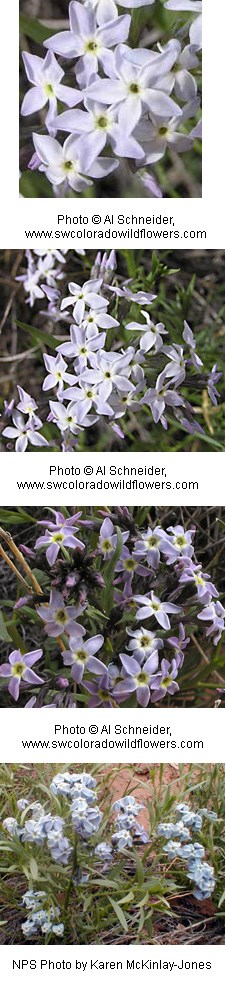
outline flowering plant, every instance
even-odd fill
[[[30,515],[34,529],[28,545],[20,545],[1,528],[1,539],[6,541],[7,551],[0,546],[0,551],[7,573],[12,567],[17,579],[19,598],[10,601],[7,587],[6,607],[3,601],[1,634],[3,643],[0,679],[2,703],[13,705],[18,701],[25,707],[84,707],[149,706],[153,704],[212,704],[221,699],[222,675],[221,638],[224,626],[224,612],[221,593],[211,577],[211,542],[205,554],[209,560],[206,571],[199,559],[199,547],[206,543],[205,525],[213,524],[216,551],[216,518],[213,510],[191,511],[190,525],[172,521],[178,511],[162,511],[156,524],[147,508],[124,508],[102,509],[85,509],[72,514],[65,508],[55,510],[47,508],[44,514]],[[219,534],[219,559],[223,551],[223,540]],[[197,533],[192,515],[198,520]],[[6,510],[4,524],[10,518]],[[17,519],[20,524],[20,510]]]
[[[38,171],[46,179],[39,185],[44,195],[73,196],[98,194],[104,184],[110,194],[128,194],[160,197],[165,192],[173,194],[175,184],[177,195],[197,196],[200,191],[199,146],[201,135],[200,107],[201,71],[200,53],[202,44],[201,35],[201,3],[164,3],[162,8],[153,0],[124,0],[120,4],[114,0],[71,0],[65,11],[64,30],[57,31],[57,21],[53,20],[51,30],[21,17],[22,34],[44,44],[34,47],[34,53],[22,50],[23,64],[29,87],[25,92],[21,105],[22,120],[31,118],[32,157],[22,154],[32,172]],[[21,194],[42,194],[34,178],[27,181],[21,180]],[[180,194],[181,172],[179,154],[185,154],[185,188]],[[172,167],[172,180],[166,173]]]
[[[48,318],[49,332],[19,321],[17,325],[36,341],[40,355],[35,384],[35,396],[17,382],[17,396],[5,404],[6,423],[2,420],[2,434],[8,449],[23,452],[30,449],[70,452],[94,445],[98,448],[131,446],[131,433],[135,432],[136,447],[159,449],[159,441],[164,442],[162,431],[184,440],[184,435],[190,436],[215,448],[222,448],[219,442],[214,443],[211,415],[218,412],[220,371],[215,360],[214,340],[209,340],[204,353],[197,343],[196,328],[186,321],[193,283],[189,285],[186,297],[181,283],[181,304],[178,312],[177,298],[168,304],[160,281],[168,272],[161,262],[152,257],[152,269],[146,274],[146,254],[136,277],[134,271],[135,258],[129,250],[127,256],[128,273],[133,270],[133,276],[126,277],[120,273],[122,258],[113,251],[108,255],[98,253],[82,276],[80,270],[73,281],[67,270],[67,257],[60,251],[52,251],[42,258],[39,251],[28,250],[25,257],[26,271],[16,277],[22,283],[26,300],[32,307],[41,301],[41,320]],[[78,263],[86,266],[88,259]]]
[[[4,879],[3,892],[12,873],[17,875],[17,911],[22,934],[29,944],[44,942],[48,944],[58,939],[79,944],[94,943],[110,928],[114,941],[122,931],[129,937],[143,933],[147,941],[154,942],[159,919],[167,916],[177,897],[181,909],[186,898],[197,915],[200,903],[213,895],[216,901],[222,881],[219,848],[215,852],[215,843],[221,842],[222,822],[219,802],[220,817],[212,808],[216,794],[216,779],[210,764],[208,768],[213,781],[212,796],[207,798],[207,769],[196,765],[199,782],[199,798],[193,807],[181,778],[179,786],[185,801],[178,803],[178,795],[170,788],[165,796],[160,778],[168,768],[152,768],[149,780],[143,786],[143,794],[136,795],[136,778],[132,777],[131,768],[127,768],[128,782],[123,794],[115,797],[122,767],[117,766],[117,779],[113,768],[102,765],[95,768],[91,765],[82,770],[75,764],[66,769],[60,764],[57,773],[54,765],[49,766],[46,782],[43,786],[43,765],[34,768],[42,780],[35,788],[42,800],[33,799],[30,791],[12,803],[8,793],[12,814],[7,816],[4,805],[1,829],[1,853],[3,873],[7,872],[5,861],[10,860],[10,873]],[[188,777],[191,781],[192,766],[187,765]],[[159,797],[157,805],[155,783],[157,782]],[[169,840],[161,847],[162,838]],[[222,783],[217,773],[218,786]],[[24,877],[28,886],[24,890]]]

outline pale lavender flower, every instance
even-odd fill
[[[27,422],[19,411],[15,410],[12,415],[13,427],[10,426],[4,429],[3,434],[5,437],[15,439],[15,452],[25,452],[29,442],[33,446],[48,446],[48,441],[38,432],[38,428],[42,427],[42,422],[38,417]]]
[[[46,557],[50,566],[54,564],[57,558],[59,552],[62,547],[69,548],[76,550],[82,551],[85,547],[84,543],[74,536],[79,528],[75,524],[76,519],[81,518],[81,513],[78,513],[66,519],[62,513],[54,511],[55,515],[56,523],[49,521],[42,521],[38,522],[40,526],[48,525],[44,535],[38,538],[35,544],[35,550],[47,546]]]
[[[174,650],[177,667],[180,668],[182,667],[184,660],[184,653],[183,653],[187,646],[190,641],[190,637],[186,637],[185,633],[185,629],[183,624],[179,623],[179,637],[173,636],[167,638],[167,644]]]
[[[170,359],[170,363],[167,363],[165,367],[165,378],[173,378],[177,384],[182,383],[185,378],[186,374],[186,360],[184,356],[183,347],[176,344],[171,346],[164,346],[163,349],[165,355]]]
[[[22,655],[21,651],[19,649],[13,651],[9,656],[8,663],[5,663],[0,666],[0,676],[4,678],[9,678],[8,690],[16,702],[18,700],[21,681],[25,681],[31,685],[38,685],[43,684],[43,679],[32,670],[33,665],[41,658],[43,653],[42,649],[35,650]]]
[[[128,378],[131,372],[130,364],[134,355],[134,349],[130,346],[126,352],[121,355],[114,352],[104,352],[102,351],[97,354],[93,354],[90,358],[91,368],[83,372],[81,376],[82,380],[99,385],[99,397],[104,401],[109,397],[114,386],[118,390],[126,393],[133,389],[133,385]]]
[[[55,387],[57,388],[57,396],[59,397],[63,395],[64,383],[73,384],[75,376],[67,372],[68,367],[61,354],[59,352],[56,357],[43,354],[43,358],[47,372],[47,375],[43,382],[42,388],[45,392]]]
[[[167,331],[162,323],[158,323],[155,325],[151,320],[149,314],[142,310],[141,313],[146,320],[146,325],[135,322],[126,323],[126,329],[130,331],[137,331],[141,333],[140,344],[140,349],[145,353],[154,347],[156,353],[160,350],[163,344],[162,335],[167,334]]]
[[[97,26],[94,12],[90,6],[85,7],[76,0],[71,0],[69,7],[69,18],[70,30],[57,33],[43,43],[47,48],[66,58],[79,58],[79,65],[76,69],[76,74],[80,82],[83,77],[84,69],[87,74],[87,78],[91,78],[98,70],[98,62],[103,65],[106,52],[110,48],[127,39],[129,32],[131,19],[129,15],[124,15]]]
[[[133,657],[140,663],[152,654],[156,650],[163,648],[163,641],[155,636],[154,633],[142,627],[140,629],[134,630],[126,629],[127,634],[131,639],[127,646],[129,651],[133,651]]]
[[[104,332],[99,333],[94,331],[92,335],[88,335],[83,323],[79,325],[71,325],[70,330],[70,342],[64,343],[57,347],[58,351],[63,355],[78,360],[78,367],[79,371],[86,368],[90,355],[103,348],[105,344],[106,337],[106,333]]]
[[[134,601],[142,604],[141,605],[136,614],[136,620],[148,619],[150,617],[154,616],[158,623],[165,629],[170,628],[170,621],[167,613],[178,613],[181,611],[181,607],[168,602],[161,602],[160,598],[155,595],[154,591],[151,591],[150,595],[134,595]]]
[[[114,552],[116,548],[117,544],[117,533],[114,533],[114,527],[112,522],[110,518],[106,517],[103,522],[100,528],[99,540],[98,545],[99,550],[103,555],[105,560],[110,558]],[[127,531],[122,533],[123,545],[128,539],[129,535],[129,531]]]
[[[16,278],[17,281],[21,281],[23,284],[24,290],[28,297],[27,302],[32,308],[37,298],[38,299],[44,297],[44,293],[42,289],[39,284],[39,270],[35,269],[33,265],[29,265],[26,274],[20,275]]]
[[[140,174],[140,180],[144,187],[150,196],[150,197],[161,198],[163,197],[163,193],[154,176],[145,170],[143,169]]]
[[[144,707],[148,705],[150,698],[150,686],[153,673],[157,670],[159,660],[158,651],[156,650],[149,656],[143,665],[142,670],[138,661],[130,655],[122,654],[119,655],[123,668],[126,673],[126,677],[115,685],[114,692],[115,699],[121,698],[125,701],[135,691],[138,704]]]
[[[132,847],[133,843],[132,835],[128,829],[120,829],[119,831],[114,833],[111,838],[112,844],[114,848],[115,845],[118,851],[123,850],[123,849],[128,847],[128,848]]]
[[[17,406],[17,409],[25,414],[29,414],[29,419],[36,418],[35,412],[37,409],[37,405],[35,401],[28,392],[25,391],[21,386],[17,385],[17,388],[19,395],[20,400]]]
[[[139,575],[142,577],[146,577],[150,575],[149,569],[142,565],[136,557],[134,553],[131,553],[127,547],[123,547],[121,557],[117,562],[115,568],[115,572],[123,573],[125,578],[131,580],[135,574]]]
[[[190,327],[186,321],[184,321],[184,325],[183,338],[189,346],[190,350],[190,357],[191,361],[195,367],[199,367],[203,365],[202,361],[195,351],[196,349],[196,341],[193,333]]]
[[[178,677],[178,665],[176,659],[173,659],[171,663],[164,658],[161,663],[161,670],[155,675],[153,675],[150,686],[152,691],[151,702],[154,703],[163,699],[166,694],[173,695],[180,689],[175,679]]]
[[[172,391],[170,388],[171,380],[167,380],[165,374],[165,370],[163,370],[157,379],[155,388],[150,388],[146,391],[145,395],[141,400],[141,404],[146,404],[150,407],[154,422],[158,423],[159,421],[164,422],[163,414],[164,414],[165,407],[175,407],[183,405],[183,400],[174,388]]]
[[[38,167],[40,171],[44,171],[49,181],[55,186],[65,185],[80,193],[84,192],[86,188],[92,185],[90,178],[101,177],[103,178],[117,167],[117,162],[107,158],[101,158],[92,163],[88,170],[89,177],[87,177],[87,168],[82,138],[78,139],[72,135],[67,138],[63,146],[54,138],[49,136],[44,136],[33,133],[33,140],[36,152],[38,156]]]
[[[168,565],[172,564],[180,557],[186,556],[187,559],[192,558],[194,552],[194,548],[192,544],[195,532],[195,528],[185,531],[182,525],[177,525],[168,527],[165,536],[164,553],[166,556],[166,561]]]
[[[217,368],[217,364],[215,364],[212,369],[210,374],[208,378],[207,388],[209,396],[214,406],[217,406],[217,399],[220,395],[215,386],[218,382],[222,375],[218,370]]]
[[[160,560],[160,553],[164,552],[164,548],[166,540],[166,532],[159,526],[158,526],[152,530],[149,526],[147,531],[141,534],[141,539],[135,540],[134,553],[135,557],[140,558],[145,558],[149,566],[155,570],[158,568]]]
[[[77,110],[67,111],[61,114],[55,121],[57,129],[76,134],[83,137],[83,146],[86,153],[87,166],[98,156],[105,146],[109,141],[114,153],[124,157],[136,159],[144,158],[144,151],[135,138],[129,135],[125,136],[117,121],[117,110],[111,108],[107,109],[101,102],[94,102],[88,98],[84,100],[85,110]]]
[[[48,636],[56,637],[65,632],[72,635],[80,634],[80,626],[76,622],[76,617],[80,615],[86,607],[86,603],[75,606],[65,606],[63,595],[59,592],[55,590],[51,590],[49,603],[44,603],[37,607],[36,611],[45,624],[45,630]]]
[[[199,620],[204,621],[211,622],[211,625],[206,632],[206,636],[213,636],[213,642],[216,646],[224,630],[224,623],[225,611],[221,603],[217,600],[216,602],[212,602],[205,606],[201,613],[198,613],[197,616]]]
[[[166,75],[171,68],[174,61],[174,52],[169,52],[158,55],[144,49],[129,49],[126,45],[118,44],[113,56],[105,57],[105,72],[110,77],[91,83],[86,90],[86,94],[93,99],[112,106],[118,106],[118,122],[125,135],[131,134],[143,113],[144,107],[157,114],[164,117],[180,116],[181,110],[171,98],[159,89],[159,77]]]
[[[98,278],[96,279],[91,279],[83,284],[82,286],[74,282],[69,282],[68,286],[69,292],[69,297],[64,298],[61,305],[61,310],[65,310],[68,306],[73,305],[73,317],[78,324],[80,324],[84,317],[86,306],[100,311],[101,307],[105,309],[107,304],[106,299],[101,297],[100,292],[102,284],[102,278]]]
[[[70,87],[60,84],[65,73],[58,63],[53,53],[50,50],[43,59],[36,55],[23,51],[22,56],[26,73],[29,80],[32,84],[32,88],[26,93],[22,103],[21,110],[22,116],[27,116],[41,109],[49,102],[49,109],[46,119],[46,125],[49,132],[56,133],[55,118],[57,111],[57,99],[71,107],[82,100],[82,95],[80,91]]]
[[[109,673],[107,667],[104,674],[99,677],[97,681],[84,681],[84,689],[89,693],[90,697],[87,704],[89,708],[98,708],[96,707],[110,708],[115,707],[116,703],[114,695],[115,679]],[[123,703],[123,696],[117,700]]]
[[[73,401],[70,402],[66,408],[63,403],[59,403],[51,401],[49,402],[51,414],[51,419],[56,423],[62,434],[68,431],[72,432],[72,434],[77,436],[80,429],[80,425],[78,421],[77,410],[77,404]],[[84,415],[85,422],[86,420]]]
[[[95,657],[96,652],[101,648],[104,642],[104,637],[100,634],[92,637],[85,641],[80,637],[72,636],[70,639],[70,650],[65,650],[63,654],[63,661],[65,666],[70,666],[72,677],[78,684],[82,681],[84,673],[86,669],[99,676],[105,674],[106,668],[105,664]]]
[[[198,598],[205,603],[207,603],[211,600],[211,596],[217,598],[219,594],[214,584],[210,581],[210,577],[207,573],[203,573],[201,565],[195,565],[191,567],[186,567],[180,577],[179,582],[185,584],[193,582],[196,588]]]

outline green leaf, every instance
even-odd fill
[[[20,179],[19,186],[22,197],[27,198],[47,198],[54,197],[52,186],[48,179],[47,180],[46,175],[37,171],[24,171]],[[50,242],[51,237],[49,237]]]
[[[144,868],[142,862],[137,853],[136,854],[136,859],[137,863],[136,876],[137,882],[139,887],[142,887],[145,877],[145,873]]]
[[[18,327],[29,333],[35,345],[36,343],[43,344],[46,348],[46,345],[51,349],[55,350],[56,347],[59,343],[59,339],[49,334],[27,324],[23,322],[17,321]]]
[[[128,932],[128,926],[126,918],[124,913],[122,909],[116,901],[109,897],[109,901],[114,910],[117,917],[124,931]]]
[[[40,44],[55,33],[53,29],[50,29],[43,25],[37,20],[26,15],[21,12],[20,19],[20,33]]]
[[[121,905],[128,902],[128,903],[134,900],[134,893],[131,889],[127,894],[127,895],[122,898],[119,903]]]
[[[20,508],[13,510],[6,508],[1,508],[0,513],[0,523],[4,528],[8,528],[12,525],[21,525],[23,519],[30,522],[35,522],[31,515],[28,514]]]
[[[34,857],[33,856],[30,860],[30,869],[32,877],[35,880],[39,879],[38,878],[39,873],[37,863]]]
[[[12,638],[8,632],[4,619],[2,612],[0,610],[0,640],[5,643],[11,642]]]
[[[106,566],[104,571],[105,583],[105,590],[103,594],[104,600],[104,610],[108,616],[113,606],[114,598],[114,591],[113,582],[115,567],[121,555],[122,550],[123,546],[123,541],[121,532],[119,527],[116,527],[117,539],[117,543],[116,548],[112,557]]]

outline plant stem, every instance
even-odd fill
[[[0,527],[0,536],[6,541],[9,548],[11,548],[12,552],[28,576],[35,590],[38,594],[42,594],[42,589],[23,555],[19,549],[16,545],[10,533],[5,531]]]
[[[71,891],[73,885],[73,881],[74,875],[78,868],[78,840],[77,833],[75,833],[74,845],[72,863],[72,869],[67,888],[65,896],[64,904],[63,909],[63,916],[65,919],[68,909]]]

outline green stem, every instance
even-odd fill
[[[67,551],[63,545],[61,545],[61,550],[64,556],[69,563],[71,562],[70,556],[68,551]]]
[[[136,263],[133,250],[123,250],[122,252],[125,258],[127,265],[128,273],[130,277],[135,277],[136,275]]]
[[[72,888],[73,884],[73,879],[76,872],[78,868],[78,839],[77,834],[75,834],[74,845],[72,863],[72,869],[67,888],[65,895],[63,910],[63,917],[65,918],[68,910],[69,902]]]
[[[140,34],[141,30],[140,25],[140,12],[134,8],[131,13],[131,23],[129,37],[129,41],[132,48],[137,47],[140,40]]]
[[[14,621],[13,620],[6,623],[6,626],[9,634],[15,647],[20,650],[23,655],[24,649],[24,642],[18,631]]]

